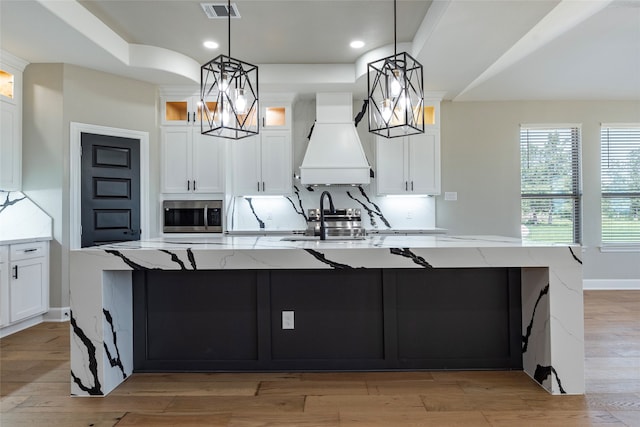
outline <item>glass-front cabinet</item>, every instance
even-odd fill
[[[262,129],[267,130],[282,130],[291,129],[291,108],[290,103],[271,101],[266,101],[262,103],[261,110]]]

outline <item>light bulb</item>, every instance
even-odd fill
[[[246,113],[247,101],[244,93],[244,89],[236,89],[236,94],[235,105],[237,114],[244,114]]]
[[[385,123],[388,123],[392,116],[393,111],[392,108],[392,103],[390,99],[386,99],[382,101],[380,110],[381,116]]]
[[[228,102],[221,102],[218,107],[218,111],[222,126],[228,125],[228,123],[230,119],[230,114]]]
[[[227,92],[229,87],[229,83],[228,74],[226,73],[222,73],[221,77],[220,86],[220,90],[224,92]]]
[[[396,97],[400,94],[402,90],[402,86],[400,82],[402,75],[401,71],[397,69],[393,69],[395,70],[392,70],[393,76],[392,80],[390,84],[390,88],[391,96]]]

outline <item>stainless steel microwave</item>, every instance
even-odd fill
[[[163,233],[221,233],[223,230],[222,226],[223,216],[223,204],[222,200],[179,200],[175,201],[163,201]]]

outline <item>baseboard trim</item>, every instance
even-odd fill
[[[44,314],[44,322],[62,322],[70,320],[70,307],[51,307],[48,312]]]
[[[20,331],[34,326],[43,322],[43,315],[39,315],[14,324],[10,325],[1,329],[0,330],[0,339],[10,335]]]
[[[640,280],[632,279],[609,280],[605,279],[583,279],[583,289],[586,290],[640,290]]]

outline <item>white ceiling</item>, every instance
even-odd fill
[[[640,0],[397,0],[397,39],[400,51],[408,51],[423,64],[426,90],[442,93],[448,100],[640,100]],[[227,19],[209,20],[203,12],[199,1],[187,0],[148,1],[144,0],[0,0],[0,44],[2,49],[31,62],[70,63],[158,84],[185,85],[199,81],[199,65],[220,54],[227,54]],[[366,62],[391,54],[394,36],[392,0],[235,0],[241,18],[231,20],[231,56],[260,66],[260,90],[311,93],[320,90],[348,90],[360,94],[366,91]],[[353,50],[347,44],[354,39],[362,39],[367,44],[362,50]],[[208,39],[217,41],[221,47],[213,52],[201,45]]]

